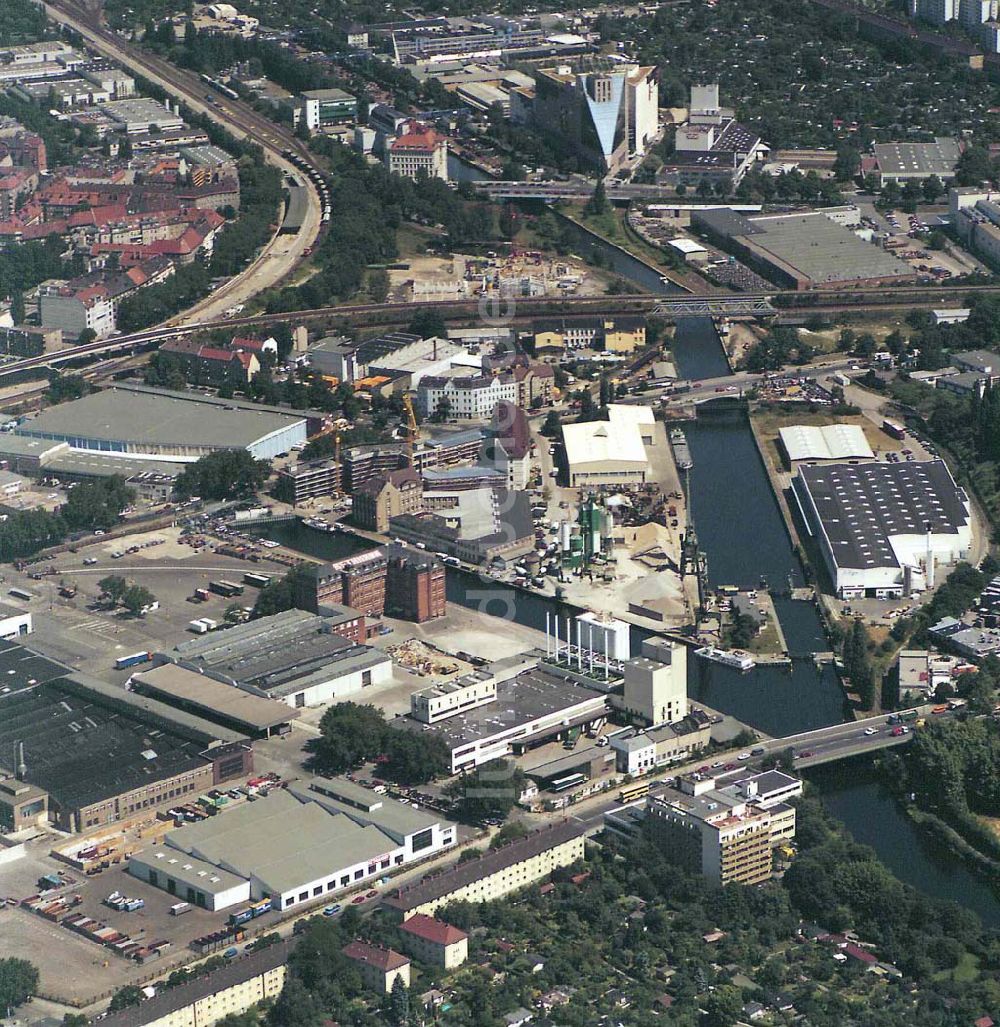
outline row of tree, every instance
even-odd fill
[[[67,501],[53,513],[40,509],[11,512],[0,525],[0,562],[10,562],[33,555],[43,548],[60,543],[73,533],[98,529],[106,530],[119,522],[122,511],[134,501],[135,492],[119,475],[79,484],[69,493]]]

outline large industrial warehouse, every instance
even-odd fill
[[[44,680],[32,680],[0,696],[0,765],[34,788],[35,823],[47,817],[63,831],[85,831],[122,821],[169,802],[193,797],[223,781],[252,772],[252,751],[246,737],[146,697],[135,696],[96,679],[63,671],[63,676],[52,676],[57,665],[35,658],[27,662]],[[24,811],[10,807],[0,817],[24,827]],[[4,654],[5,661],[14,660],[19,646]]]
[[[860,425],[842,423],[822,426],[806,425],[791,425],[780,428],[779,435],[782,449],[789,467],[794,469],[801,464],[820,464],[838,462],[873,460],[875,455]]]
[[[432,730],[450,749],[452,774],[471,769],[495,759],[521,753],[536,745],[560,736],[570,729],[601,722],[607,715],[609,708],[608,694],[581,686],[545,666],[538,666],[496,683],[495,698],[481,705],[464,707],[461,712],[430,724],[408,717],[400,717],[390,722],[396,728],[423,732]]]
[[[390,680],[392,675],[392,661],[386,654],[369,646],[359,645],[337,633],[338,623],[335,619],[295,609],[229,628],[223,632],[196,637],[177,646],[168,657],[181,666],[266,698],[277,699],[294,708],[312,706],[349,697]]]
[[[966,557],[972,541],[970,502],[965,492],[956,485],[944,461],[938,460],[924,462],[841,464],[799,467],[792,487],[806,528],[819,544],[837,595],[845,599],[872,596],[879,598],[898,597],[933,585],[936,564],[950,564]]]
[[[258,459],[270,459],[307,439],[307,420],[302,414],[284,413],[235,400],[222,400],[195,394],[136,386],[114,386],[76,400],[53,406],[18,425],[15,435],[66,443],[74,450],[182,463],[193,461],[216,450],[245,449]]]
[[[270,898],[274,909],[286,910],[368,882],[391,870],[455,844],[455,825],[346,781],[318,778],[304,786],[274,792],[268,797],[168,833],[163,846],[155,846],[130,857],[129,873],[208,910],[220,910],[253,899]]]
[[[749,218],[728,209],[709,209],[692,213],[692,226],[776,284],[798,290],[840,287],[847,285],[876,285],[913,281],[916,273],[910,266],[877,245],[865,241],[848,228],[838,224],[821,212],[800,213]]]

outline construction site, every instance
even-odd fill
[[[589,266],[578,256],[553,257],[536,250],[522,250],[513,245],[508,252],[490,252],[485,255],[452,254],[443,256],[417,255],[408,259],[405,266],[390,269],[390,299],[396,302],[417,302],[466,298],[492,294],[512,298],[603,295],[614,276]]]

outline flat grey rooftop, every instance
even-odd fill
[[[807,278],[819,284],[840,281],[911,277],[914,273],[911,267],[880,247],[863,240],[849,229],[837,224],[821,213],[765,216],[749,221],[759,231],[751,237],[753,246],[773,255]]]
[[[169,846],[195,855],[214,865],[230,866],[244,877],[255,876],[273,893],[283,893],[327,876],[341,869],[383,856],[393,848],[393,841],[377,827],[358,825],[346,816],[329,812],[316,802],[302,802],[282,789],[264,799],[238,807],[221,815],[171,832],[167,837]]]
[[[297,610],[290,610],[218,632],[196,637],[177,646],[171,655],[181,665],[211,674],[220,679],[255,688],[274,696],[281,696],[356,670],[367,669],[388,659],[385,654],[370,647],[356,644],[330,630],[331,623],[323,617]]]
[[[874,150],[881,172],[890,175],[896,174],[909,175],[919,174],[928,176],[935,174],[943,178],[951,177],[959,158],[961,151],[957,138],[939,137],[932,142],[907,142],[875,143]]]
[[[245,448],[260,438],[303,421],[303,415],[297,412],[281,413],[244,404],[213,400],[193,394],[160,390],[140,390],[111,387],[79,399],[48,408],[16,429],[16,435],[72,441],[99,442],[124,442],[142,445],[171,445],[210,448]]]
[[[865,570],[880,567],[898,567],[898,561],[890,541],[890,535],[924,535],[928,524],[933,534],[955,534],[969,521],[965,495],[957,488],[943,460],[923,462],[871,463],[862,465],[840,464],[802,467],[793,483],[796,491],[805,490],[814,504],[838,566]]]
[[[496,701],[428,726],[403,716],[391,722],[394,726],[417,731],[433,730],[453,749],[523,725],[529,725],[540,718],[602,696],[601,692],[583,687],[540,668],[521,673],[516,677],[498,683]]]

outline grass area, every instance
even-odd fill
[[[768,654],[781,652],[777,625],[772,618],[767,620],[760,633],[755,637],[747,648],[751,653]]]
[[[440,238],[440,233],[433,230],[410,224],[403,224],[397,229],[396,240],[400,259],[406,259],[411,257],[425,255],[427,243],[434,239]]]
[[[584,204],[573,204],[562,209],[565,214],[585,227],[657,268],[673,270],[673,264],[666,260],[661,250],[646,243],[627,230],[625,223],[628,210],[611,206],[602,214],[587,213]]]
[[[971,983],[977,980],[980,976],[978,959],[972,952],[964,951],[956,966],[950,970],[941,971],[933,975],[934,981],[952,981],[956,983]]]

